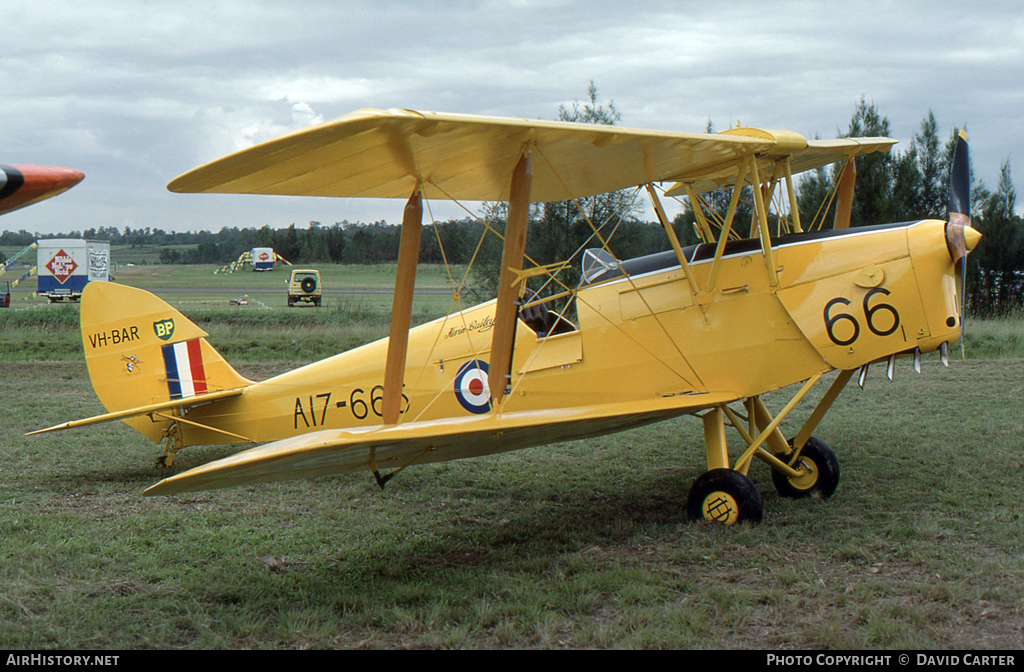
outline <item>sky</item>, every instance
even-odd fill
[[[906,150],[929,110],[935,114],[943,140],[956,128],[967,126],[976,177],[994,191],[1003,162],[1024,162],[1024,15],[1018,0],[960,2],[795,0],[750,2],[512,0],[230,1],[37,0],[5,4],[0,33],[0,163],[59,165],[84,170],[86,179],[66,194],[0,217],[0,229],[50,233],[112,226],[183,231],[382,220],[399,223],[404,201],[168,193],[165,184],[183,172],[250,145],[366,107],[555,119],[560,106],[585,101],[591,79],[602,103],[613,101],[626,127],[702,133],[710,120],[719,131],[737,123],[831,139],[845,130],[861,97],[887,117],[898,150]],[[435,219],[465,215],[450,204],[431,203]],[[1023,166],[1013,178],[1020,191]]]

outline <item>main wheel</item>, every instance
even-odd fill
[[[781,497],[798,498],[809,497],[816,493],[823,498],[831,496],[838,486],[840,475],[839,463],[833,451],[821,440],[811,437],[803,447],[797,466],[802,465],[808,473],[798,478],[791,478],[780,472],[772,470],[772,480],[777,491]]]
[[[690,517],[694,519],[706,519],[729,525],[744,521],[759,522],[763,514],[763,507],[761,497],[756,487],[750,479],[741,473],[729,469],[721,468],[708,471],[696,479],[689,492],[687,506]]]

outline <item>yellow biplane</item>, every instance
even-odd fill
[[[747,474],[754,457],[768,464],[781,496],[832,495],[840,477],[835,454],[812,434],[854,372],[878,361],[892,369],[896,356],[912,357],[919,370],[920,354],[946,348],[961,335],[962,262],[981,236],[970,226],[965,140],[957,154],[950,222],[926,221],[848,228],[853,181],[838,180],[837,224],[832,230],[805,231],[796,208],[793,175],[888,149],[896,142],[887,138],[808,140],[792,132],[739,128],[716,134],[671,133],[606,126],[394,110],[365,110],[238,152],[180,176],[167,187],[177,193],[230,193],[406,199],[389,338],[257,383],[240,376],[208,343],[205,332],[151,293],[110,283],[90,283],[82,299],[81,328],[91,383],[109,413],[51,428],[61,429],[118,419],[165,447],[163,461],[169,465],[178,449],[196,444],[265,443],[162,480],[144,493],[151,496],[367,469],[382,483],[405,467],[606,434],[686,414],[702,418],[708,470],[693,482],[687,507],[692,516],[729,523],[762,518],[763,500]],[[425,199],[508,202],[497,299],[410,329],[410,315]],[[557,286],[561,264],[534,267],[524,262],[530,204],[576,199],[627,188],[647,190],[672,247],[669,252],[620,261],[607,248],[609,232],[592,222],[595,248],[565,262],[582,265],[583,279],[577,286]],[[683,248],[664,213],[658,193],[689,197],[703,243]],[[816,383],[839,371],[797,434],[787,438],[779,427]],[[733,187],[725,216],[714,219],[701,194]],[[760,395],[790,386],[797,391],[773,415]],[[740,195],[747,184],[754,204],[752,222],[736,222]],[[552,278],[557,290],[542,296],[526,289],[529,278]],[[729,455],[726,427],[739,434],[741,450]]]

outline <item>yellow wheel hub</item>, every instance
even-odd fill
[[[714,491],[706,496],[702,505],[702,512],[705,519],[711,520],[729,525],[733,524],[738,520],[739,514],[739,506],[735,498],[727,492],[721,491]]]
[[[800,477],[790,477],[788,480],[793,487],[799,490],[808,490],[814,487],[818,480],[819,475],[818,468],[814,461],[801,456],[797,466],[804,472]]]

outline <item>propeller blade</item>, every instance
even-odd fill
[[[864,389],[864,386],[869,366],[868,364],[864,364],[861,368],[858,378],[858,384],[861,389]]]
[[[957,286],[960,293],[960,341],[961,357],[965,360],[965,314],[966,306],[967,254],[976,247],[982,235],[971,226],[970,166],[968,145],[966,133],[961,129],[957,138],[950,170],[948,205],[948,220],[945,232],[947,247],[954,264],[955,274],[959,275]],[[945,343],[942,347],[943,362],[946,363]]]
[[[895,367],[896,355],[892,354],[889,358],[887,364],[886,374],[889,381],[892,382],[894,381],[894,371]]]
[[[960,131],[954,151],[949,177],[948,212],[948,221],[946,227],[946,240],[949,251],[954,263],[958,263],[967,253],[964,229],[970,225],[970,170],[968,145],[965,131]]]
[[[950,181],[948,201],[948,211],[950,221],[954,221],[954,215],[961,215],[966,221],[957,223],[970,224],[971,201],[970,194],[970,171],[969,152],[966,132],[961,130],[958,136],[950,171]]]
[[[948,347],[946,342],[942,342],[939,349],[940,351],[940,359],[944,366],[948,367]]]
[[[920,348],[915,348],[914,353],[914,364],[913,364],[915,372],[919,374],[921,373],[921,353]]]

